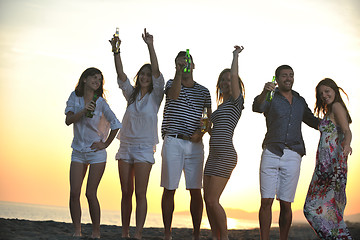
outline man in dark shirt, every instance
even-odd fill
[[[280,215],[279,219],[280,239],[287,239],[292,220],[292,215],[291,204],[294,200],[295,194],[300,172],[301,159],[305,152],[305,147],[302,135],[301,128],[302,122],[313,128],[318,129],[319,121],[313,114],[309,108],[305,100],[296,92],[292,90],[294,79],[294,73],[292,68],[287,65],[282,65],[277,68],[275,74],[276,80],[278,87],[272,82],[266,83],[261,94],[254,99],[253,106],[253,112],[263,113],[266,119],[267,132],[262,146],[263,150],[260,167],[260,178],[261,206],[259,212],[259,218],[261,239],[269,239],[269,235],[271,223],[272,215],[271,209],[275,195],[280,202]],[[275,91],[272,100],[266,100],[266,96],[271,91]]]

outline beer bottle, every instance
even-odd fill
[[[94,111],[87,110],[86,115],[86,117],[91,118],[94,116]],[[98,99],[96,92],[93,97],[92,101],[94,101],[95,105],[96,108],[96,103],[97,97]]]
[[[186,54],[185,56],[187,64],[184,69],[184,72],[190,73],[191,69],[191,58],[189,53],[189,49],[186,49]]]
[[[116,28],[115,37],[119,37],[119,28],[118,27]]]
[[[266,101],[271,102],[275,91],[273,90],[274,91],[269,91],[266,96]],[[272,83],[276,84],[275,83],[275,76],[273,76],[272,81]]]
[[[120,44],[118,39],[119,37],[119,29],[117,26],[115,34],[114,35],[115,39],[116,37],[116,46],[115,44],[116,49],[115,53],[118,53],[119,51]]]
[[[202,119],[201,132],[203,133],[207,132],[207,130],[209,123],[207,108],[208,107],[204,107],[202,114],[201,121]]]

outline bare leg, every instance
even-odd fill
[[[74,228],[74,235],[72,236],[81,236],[81,209],[80,200],[81,188],[87,169],[87,165],[81,163],[75,162],[71,162],[70,169],[70,193],[69,206],[72,220]]]
[[[272,218],[272,210],[273,198],[262,198],[261,201],[261,206],[259,212],[260,233],[261,239],[264,240],[268,240],[269,238],[271,224]]]
[[[288,202],[280,200],[280,211],[279,222],[280,238],[281,240],[285,240],[288,239],[288,236],[292,221],[292,215],[291,202]]]
[[[228,240],[227,223],[226,213],[222,207],[219,202],[220,197],[228,181],[228,179],[220,177],[212,176],[204,176],[204,197],[206,205],[207,212],[210,213],[209,220],[212,224],[211,227],[215,226],[214,227],[214,231],[212,230],[213,235],[213,239]]]
[[[149,177],[152,166],[151,164],[147,163],[135,163],[134,165],[135,179],[135,184],[136,206],[136,228],[134,238],[139,239],[143,238],[142,237],[142,233],[147,213],[147,200],[146,196],[148,184]]]
[[[210,195],[211,187],[211,177],[205,175],[203,180],[203,184],[204,198],[206,206],[206,210],[208,218],[212,233],[212,239],[215,240],[219,239],[220,238],[220,234],[217,228],[216,219],[216,217],[212,210],[207,202],[208,198],[209,193]]]
[[[132,207],[132,197],[134,190],[134,169],[133,165],[119,159],[118,164],[118,168],[121,186],[122,195],[121,204],[121,208],[122,230],[122,237],[129,237],[130,217],[131,217]]]
[[[200,229],[202,217],[203,209],[203,201],[201,191],[201,189],[189,189],[191,197],[190,207],[190,211],[192,216],[193,226],[193,235],[195,240],[200,239]]]
[[[86,195],[88,202],[89,206],[89,210],[92,222],[92,238],[100,238],[100,219],[101,215],[100,206],[97,196],[97,190],[105,169],[106,162],[102,163],[91,164],[90,166],[89,173],[87,184]]]
[[[174,208],[174,198],[175,190],[169,190],[165,188],[164,189],[162,197],[162,212],[164,228],[164,240],[168,240],[171,239],[171,227],[173,214]]]

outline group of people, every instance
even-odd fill
[[[107,157],[106,150],[119,131],[120,147],[116,155],[122,194],[121,204],[122,238],[129,238],[130,217],[132,210],[132,197],[135,190],[136,204],[136,226],[134,238],[141,239],[147,212],[146,194],[151,167],[155,163],[154,154],[158,142],[158,112],[165,93],[165,103],[161,133],[163,140],[161,174],[161,185],[163,192],[161,203],[164,228],[164,239],[171,239],[171,226],[175,206],[174,197],[183,171],[187,188],[191,196],[190,209],[193,225],[193,238],[199,240],[204,200],[207,214],[211,228],[213,239],[228,239],[226,214],[219,200],[237,162],[237,154],[233,144],[233,134],[244,107],[245,87],[238,73],[238,57],[244,48],[235,45],[231,66],[220,73],[216,86],[217,109],[212,113],[210,92],[207,88],[194,81],[193,76],[194,62],[191,55],[181,50],[175,58],[176,69],[174,78],[165,83],[162,73],[160,72],[152,36],[145,29],[142,37],[148,48],[151,64],[144,64],[136,74],[134,86],[124,72],[120,52],[121,41],[116,34],[110,41],[113,53],[118,84],[127,102],[127,107],[121,124],[105,100],[103,92],[103,76],[100,70],[93,68],[86,69],[82,74],[75,89],[71,94],[67,102],[65,112],[67,125],[73,124],[74,132],[70,170],[70,198],[69,203],[71,216],[75,230],[73,236],[81,236],[81,217],[80,194],[83,180],[90,164],[86,192],[92,223],[92,238],[100,238],[100,208],[97,196],[97,189],[104,172]],[[343,219],[343,214],[346,202],[345,192],[347,168],[347,157],[352,151],[351,146],[350,115],[340,95],[339,88],[333,80],[327,78],[321,81],[316,88],[316,107],[314,116],[303,97],[293,90],[294,72],[289,65],[281,65],[275,72],[276,83],[270,82],[266,83],[260,95],[255,98],[253,104],[253,111],[263,113],[266,119],[267,132],[262,146],[263,150],[260,167],[260,182],[261,202],[259,217],[261,239],[269,239],[269,235],[272,217],[271,208],[275,195],[280,203],[280,213],[279,222],[281,239],[287,239],[292,220],[291,204],[294,200],[295,193],[300,171],[301,158],[306,153],[301,131],[302,122],[321,132],[316,161],[316,166],[304,207],[305,216],[320,238],[329,239],[352,239]],[[204,168],[204,152],[202,138],[207,131],[210,135],[209,154]],[[201,119],[204,108],[209,116],[209,124]],[[271,99],[266,97],[272,92]]]

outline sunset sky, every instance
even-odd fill
[[[64,109],[69,95],[74,88],[82,72],[89,67],[98,67],[104,74],[107,100],[120,121],[125,111],[126,102],[116,83],[116,75],[109,41],[117,26],[120,30],[121,50],[125,73],[131,80],[140,67],[149,60],[147,48],[141,37],[144,27],[153,35],[160,68],[166,80],[172,78],[175,72],[174,59],[179,50],[190,49],[195,65],[194,80],[207,87],[212,95],[212,109],[216,110],[215,87],[219,73],[231,65],[233,45],[243,45],[245,49],[239,56],[239,74],[246,86],[245,108],[235,132],[234,142],[238,155],[238,163],[222,196],[221,201],[224,207],[256,212],[260,205],[259,180],[258,174],[262,142],[266,131],[264,115],[252,112],[251,107],[254,97],[261,92],[264,84],[271,80],[277,66],[287,64],[293,67],[295,74],[294,90],[298,91],[306,100],[312,110],[315,102],[315,85],[326,76],[333,79],[348,93],[349,101],[345,99],[352,117],[353,152],[348,161],[347,205],[345,215],[360,213],[360,174],[360,23],[360,2],[356,0],[298,0],[252,1],[236,0],[232,1],[194,0],[173,1],[165,0],[96,0],[61,1],[55,0],[1,0],[0,5],[0,91],[1,131],[0,156],[0,201],[9,201],[62,206],[68,206],[69,188],[69,171],[71,152],[72,128],[65,125]],[[119,146],[119,140],[115,139],[109,149],[106,170],[99,188],[98,196],[103,209],[120,210],[121,192],[115,155]],[[301,173],[293,210],[302,209],[315,164],[315,155],[320,133],[303,124],[303,133],[308,155],[303,158]],[[157,148],[148,190],[149,212],[160,213],[162,188],[160,187],[161,141]],[[182,180],[176,195],[176,211],[189,211],[189,195]],[[162,123],[163,102],[159,114],[159,131]],[[204,142],[207,157],[209,136],[205,135]],[[85,196],[82,195],[83,207],[87,207]],[[273,209],[279,209],[276,202]]]

